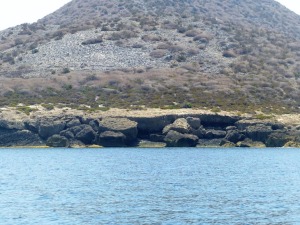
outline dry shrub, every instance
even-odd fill
[[[182,52],[184,49],[184,47],[179,45],[171,45],[168,50],[173,53]]]
[[[155,50],[151,52],[150,55],[151,57],[156,58],[160,58],[164,57],[167,53],[167,51],[165,50]]]
[[[290,44],[287,46],[291,49],[289,50],[296,51],[300,51],[300,43],[299,42],[295,42]]]
[[[171,29],[169,30],[173,29],[177,29],[178,28],[178,24],[175,23],[170,21],[164,21],[162,25],[162,28],[167,29]]]
[[[109,40],[115,40],[113,41],[124,39],[128,39],[132,38],[137,37],[137,36],[136,32],[129,31],[127,30],[122,30],[124,31],[116,32],[112,33],[111,35],[106,38]]]
[[[195,49],[188,49],[187,51],[187,55],[190,56],[194,56],[199,54],[199,50]]]
[[[232,58],[236,57],[236,53],[232,50],[228,50],[223,52],[223,56],[227,58]]]
[[[142,40],[146,42],[155,42],[160,41],[163,39],[159,36],[155,35],[144,35],[143,37],[142,35]]]
[[[197,30],[189,30],[184,34],[188,37],[194,37],[200,35],[200,32]]]
[[[203,33],[199,33],[195,36],[194,36],[193,40],[196,41],[200,42],[201,43],[208,43],[212,38],[213,37],[209,34],[205,32],[201,32]]]
[[[82,42],[82,45],[88,45],[102,43],[103,41],[102,36],[98,36],[100,37],[89,39],[87,40]]]
[[[143,48],[144,46],[144,45],[140,43],[136,43],[132,45],[132,48]]]
[[[169,49],[173,46],[171,44],[167,43],[161,43],[157,45],[156,48],[157,49]]]

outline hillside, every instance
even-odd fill
[[[75,108],[82,104],[95,108],[102,107],[132,108],[149,107],[174,108],[205,107],[214,109],[248,111],[261,110],[265,112],[285,113],[293,111],[298,112],[300,104],[300,17],[273,0],[247,0],[243,1],[231,0],[222,1],[214,0],[110,0],[73,0],[62,8],[33,24],[25,24],[0,32],[0,85],[0,105],[45,103],[70,104]]]

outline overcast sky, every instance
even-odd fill
[[[0,31],[6,28],[24,23],[32,23],[56,10],[65,4],[72,0],[2,0],[0,11]],[[300,0],[276,0],[279,2],[294,11],[300,15]]]

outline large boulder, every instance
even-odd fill
[[[206,131],[204,135],[204,138],[209,139],[215,139],[224,138],[226,135],[226,131],[220,130],[209,129],[207,130]]]
[[[199,129],[199,128],[201,125],[201,120],[198,118],[192,117],[188,117],[186,118],[188,125],[189,123],[189,126],[195,130]]]
[[[175,115],[167,115],[163,116],[147,117],[134,117],[128,118],[138,123],[138,130],[140,134],[145,134],[158,133],[162,131],[164,127],[168,125],[169,124],[173,123],[175,119]]]
[[[237,128],[241,130],[245,130],[247,127],[261,125],[270,126],[272,130],[280,130],[284,129],[284,125],[282,124],[270,121],[265,121],[257,119],[244,119],[237,121],[235,124]]]
[[[194,135],[190,134],[183,134],[173,130],[170,130],[164,139],[167,145],[167,147],[194,147],[197,145],[198,141],[198,137]]]
[[[199,116],[200,120],[201,120],[201,124],[206,126],[213,127],[224,127],[234,125],[234,123],[238,121],[241,118],[236,116],[232,116],[213,114],[203,114]]]
[[[206,131],[204,127],[202,126],[200,126],[197,130],[193,129],[192,128],[191,134],[195,135],[200,139],[204,138],[206,133]]]
[[[79,126],[72,127],[66,130],[67,131],[72,132],[74,136],[76,136],[78,132],[79,133],[82,129],[85,129],[83,128],[87,125],[85,124],[83,124]]]
[[[93,144],[91,143],[95,140],[96,134],[96,133],[92,128],[91,126],[87,125],[83,125],[79,127],[83,128],[78,132],[76,133],[75,137],[78,141],[79,140],[85,144]]]
[[[68,122],[67,121],[66,127],[69,128],[77,126],[80,126],[81,124],[80,120],[77,118],[73,118],[73,119]]]
[[[103,132],[99,135],[99,144],[104,147],[125,147],[126,145],[125,143],[126,137],[123,133],[119,132],[107,131]]]
[[[245,136],[242,134],[237,130],[231,130],[227,131],[227,133],[225,137],[225,140],[229,141],[229,142],[233,143],[237,144],[236,143],[245,139]]]
[[[14,120],[0,119],[0,128],[8,129],[12,129],[23,130],[24,128],[24,122],[20,120]]]
[[[38,130],[39,135],[44,139],[46,139],[54,135],[55,134],[59,134],[65,128],[66,124],[64,121],[58,120],[49,120],[45,119],[45,120],[40,121],[39,125]]]
[[[58,135],[54,135],[49,138],[48,137],[47,143],[46,141],[47,146],[52,147],[69,147],[70,143],[69,145],[69,140],[65,137]]]
[[[60,135],[65,137],[70,140],[70,139],[74,139],[74,137],[75,137],[73,133],[68,129],[69,130],[64,130],[60,132]]]
[[[98,132],[99,128],[99,125],[100,123],[98,119],[94,119],[96,120],[91,120],[88,124],[92,127],[95,132]]]
[[[178,118],[180,119],[176,119],[172,124],[168,125],[164,128],[162,133],[165,134],[166,134],[171,130],[176,131],[183,134],[188,133],[191,131],[191,128],[186,119],[182,118]]]
[[[126,137],[126,143],[130,144],[131,143],[135,141],[136,141],[138,132],[137,127],[137,122],[129,120],[130,119],[124,118],[103,118],[101,122],[100,120],[99,127],[99,133],[101,133],[107,131],[119,132],[123,133]]]
[[[257,125],[247,127],[245,133],[245,135],[249,138],[254,141],[257,141],[265,143],[268,137],[273,131],[271,127],[263,124],[255,124]]]
[[[266,146],[269,147],[284,147],[287,142],[292,141],[292,138],[289,136],[284,132],[272,132],[268,137],[266,141]]]
[[[27,120],[25,121],[24,122],[24,127],[25,129],[30,131],[34,133],[38,133],[38,122],[35,120]]]
[[[38,135],[33,133],[28,130],[11,130],[8,132],[4,133],[0,135],[0,146],[39,146],[43,145],[43,142]]]

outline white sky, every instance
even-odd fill
[[[6,29],[6,28],[10,27],[24,23],[31,23],[36,21],[53,12],[65,4],[72,0],[2,0],[0,10],[0,30]],[[276,0],[279,2],[300,15],[300,0]]]
[[[72,0],[1,0],[0,15],[0,30],[6,29],[6,28],[14,26],[25,23],[32,23],[55,11],[62,6]]]

